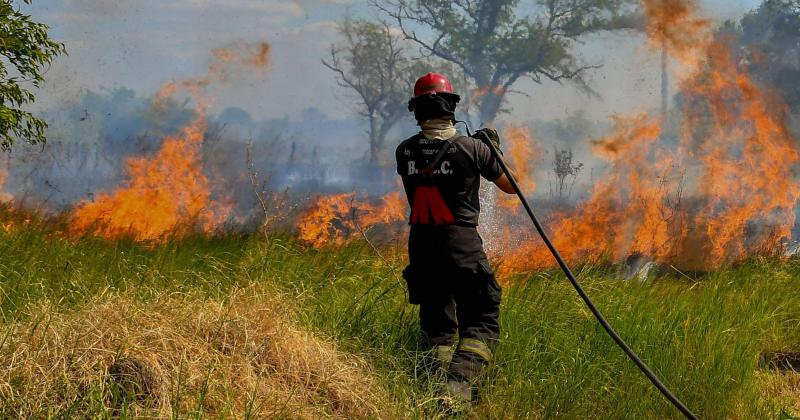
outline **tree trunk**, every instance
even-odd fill
[[[380,130],[379,117],[374,113],[369,114],[369,122],[370,126],[369,130],[370,140],[370,164],[376,164],[379,162],[380,148]]]
[[[378,136],[378,152],[382,153],[385,146],[388,135],[392,127],[396,124],[397,120],[384,117],[381,122],[379,131]]]
[[[490,87],[485,94],[481,97],[479,99],[478,107],[481,126],[493,126],[501,107],[504,97],[504,92],[500,93],[496,92],[497,88],[495,87]]]

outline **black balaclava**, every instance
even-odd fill
[[[432,119],[445,118],[449,118],[455,120],[456,105],[460,102],[460,95],[443,92],[442,93],[422,95],[411,99],[408,104],[408,110],[414,112],[418,125],[425,121]]]

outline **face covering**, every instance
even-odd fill
[[[454,137],[457,133],[455,128],[451,119],[448,118],[444,119],[433,119],[425,121],[420,124],[422,130],[422,134],[429,140],[445,140]]]
[[[409,101],[409,110],[414,112],[417,121],[419,125],[426,121],[433,119],[444,119],[446,118],[453,119],[456,111],[456,107],[460,100],[459,95],[444,93],[434,94],[424,95],[413,98]]]

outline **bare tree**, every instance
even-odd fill
[[[260,224],[261,231],[265,237],[268,237],[271,229],[276,225],[287,212],[289,193],[289,188],[286,188],[280,195],[268,190],[267,186],[270,182],[272,177],[272,172],[265,175],[263,179],[259,179],[260,175],[256,167],[253,156],[253,147],[252,140],[245,145],[245,155],[247,170],[253,193],[257,201],[263,215],[263,219]]]
[[[583,163],[573,163],[573,153],[571,149],[560,150],[554,146],[553,172],[555,177],[555,186],[551,185],[551,196],[557,195],[559,201],[569,197],[578,175],[584,166]]]
[[[409,79],[408,69],[410,62],[401,46],[402,38],[385,23],[380,24],[351,18],[347,18],[339,30],[345,39],[341,45],[332,45],[329,60],[323,60],[323,64],[337,74],[339,85],[354,91],[358,98],[358,112],[369,121],[370,163],[378,163],[388,134],[391,129],[407,111],[406,103],[408,99]]]
[[[652,250],[652,255],[664,254],[671,259],[677,258],[680,251],[676,239],[681,237],[681,232],[687,221],[686,207],[684,201],[686,197],[683,196],[686,184],[686,170],[674,165],[671,169],[658,177],[658,186],[656,194],[661,197],[658,207],[659,212],[662,223],[666,224],[669,234],[669,243],[661,244],[656,244],[655,229],[653,232],[652,242],[657,249]],[[672,172],[674,175],[670,176]]]

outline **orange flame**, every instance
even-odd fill
[[[533,161],[537,158],[537,153],[533,146],[533,141],[525,128],[519,127],[512,127],[505,130],[503,134],[508,144],[507,151],[505,157],[516,173],[517,181],[524,192],[532,193],[536,187],[536,181],[533,174]],[[517,212],[521,206],[519,201],[515,196],[503,195],[498,197],[498,203],[501,208]]]
[[[800,185],[793,169],[800,161],[800,154],[786,124],[786,107],[777,96],[756,85],[744,69],[740,68],[725,40],[705,38],[700,42],[671,41],[672,52],[682,57],[694,56],[702,65],[681,81],[683,123],[676,134],[677,144],[670,142],[661,121],[645,116],[633,118],[616,118],[616,129],[609,137],[593,142],[595,151],[609,161],[610,169],[603,181],[596,185],[590,199],[572,211],[556,215],[551,225],[555,244],[567,259],[573,262],[591,262],[606,258],[619,261],[635,253],[645,254],[657,261],[692,269],[706,269],[741,260],[755,253],[775,248],[782,240],[790,239],[795,220],[794,210],[800,199]],[[504,257],[502,273],[551,267],[555,262],[539,241],[514,249]],[[690,28],[704,28],[686,11],[692,8],[678,7],[677,21],[695,22]],[[666,23],[674,17],[657,15]],[[663,2],[672,6],[687,2]]]
[[[698,185],[699,192],[708,198],[705,208],[698,215],[697,220],[702,229],[695,234],[708,240],[710,258],[742,259],[751,250],[766,247],[783,238],[790,238],[795,219],[794,209],[800,196],[800,188],[794,170],[800,158],[796,142],[786,125],[787,107],[776,95],[766,92],[755,84],[744,71],[739,69],[730,51],[722,41],[716,41],[709,49],[710,84],[706,77],[697,77],[686,82],[687,99],[689,104],[688,109],[697,130],[703,128],[702,111],[707,109],[711,119],[711,133],[698,142],[692,142],[688,132],[682,147],[699,149],[697,158],[702,162],[705,170],[701,175]],[[753,232],[752,228],[768,225],[768,231]],[[700,104],[700,99],[706,99],[707,105]]]
[[[595,141],[595,150],[609,161],[611,168],[609,175],[596,187],[592,197],[572,212],[554,215],[553,242],[565,258],[570,261],[595,261],[610,253],[613,258],[624,258],[628,250],[657,248],[664,237],[663,228],[650,231],[630,221],[653,220],[658,213],[657,200],[663,195],[660,190],[649,185],[643,185],[643,181],[655,176],[656,170],[648,165],[630,167],[628,159],[646,161],[652,144],[660,133],[660,125],[643,115],[630,119],[617,118],[617,129],[609,137]],[[505,252],[500,272],[505,275],[515,271],[539,269],[552,266],[554,262],[548,251],[539,240],[504,248]],[[626,192],[621,185],[632,185],[637,187]]]
[[[689,269],[708,269],[739,261],[757,253],[776,248],[782,241],[791,239],[797,205],[800,200],[800,185],[795,172],[800,159],[797,143],[787,127],[787,108],[777,95],[754,83],[745,69],[740,67],[726,40],[711,37],[706,20],[695,17],[695,4],[689,1],[646,1],[644,5],[648,15],[651,40],[667,46],[670,54],[686,63],[695,63],[679,83],[682,96],[681,124],[675,127],[665,125],[660,119],[646,115],[614,118],[615,128],[608,136],[592,142],[594,152],[608,162],[608,168],[601,181],[596,184],[589,199],[570,210],[552,214],[548,223],[555,245],[569,262],[621,261],[634,254],[644,254],[657,262]],[[340,243],[352,237],[353,225],[347,220],[353,209],[369,208],[353,202],[354,194],[326,198],[301,224],[301,235],[312,244]],[[520,237],[520,230],[514,226],[502,234],[500,274],[553,267],[555,262],[540,240]],[[512,128],[505,133],[511,145],[508,157],[520,173],[518,177],[529,182],[524,188],[530,192],[535,185],[528,166],[535,155],[523,130]]]
[[[239,40],[228,47],[213,49],[211,53],[213,58],[204,76],[166,83],[155,95],[154,102],[156,106],[160,106],[180,89],[186,90],[198,101],[197,108],[198,113],[203,113],[210,103],[204,90],[212,84],[226,84],[231,82],[242,69],[255,70],[258,77],[265,77],[269,68],[269,53],[271,49],[270,45],[264,41],[252,43]]]
[[[341,245],[353,239],[372,226],[379,224],[387,224],[405,220],[406,216],[406,202],[401,193],[395,192],[384,196],[380,205],[374,205],[356,200],[356,193],[347,193],[320,198],[311,208],[301,215],[297,223],[300,239],[312,246],[317,247],[328,245]]]
[[[501,97],[505,95],[508,90],[502,86],[486,86],[474,90],[470,96],[469,101],[470,106],[477,104],[482,98],[490,94],[495,95],[493,96]]]
[[[130,179],[126,185],[111,194],[100,194],[94,202],[85,203],[76,208],[70,230],[74,234],[91,233],[109,239],[117,239],[130,235],[135,241],[158,242],[171,238],[181,238],[192,232],[199,223],[204,232],[210,232],[221,224],[227,216],[227,208],[211,200],[210,184],[199,163],[199,150],[206,126],[204,118],[200,117],[183,130],[182,135],[166,138],[161,148],[153,158],[135,157],[126,160],[126,172]]]
[[[686,62],[696,58],[695,52],[698,45],[707,40],[708,31],[711,27],[711,20],[698,17],[698,3],[693,0],[641,0],[642,9],[646,19],[646,30],[652,47],[657,49],[666,48],[674,57]]]
[[[179,136],[166,137],[160,149],[153,158],[135,157],[126,160],[126,173],[130,180],[111,194],[100,194],[94,202],[84,202],[75,209],[70,230],[72,234],[81,235],[89,232],[108,239],[118,239],[127,235],[137,241],[162,242],[172,238],[182,238],[198,229],[206,233],[214,231],[227,219],[230,209],[212,198],[211,183],[203,172],[200,157],[200,150],[207,126],[204,114],[210,102],[203,91],[210,83],[227,82],[232,71],[243,66],[251,66],[264,70],[268,64],[269,45],[264,42],[253,44],[239,42],[230,48],[213,50],[214,59],[204,77],[165,84],[154,97],[154,106],[159,107],[180,89],[186,89],[196,100],[196,117]]]

